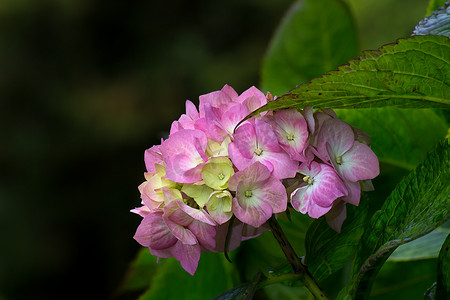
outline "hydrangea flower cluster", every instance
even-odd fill
[[[268,228],[264,224],[272,215],[286,211],[289,203],[296,210],[313,218],[325,217],[332,228],[339,232],[346,216],[345,203],[359,205],[361,188],[368,190],[373,189],[370,180],[379,174],[379,160],[369,147],[369,136],[360,130],[338,119],[335,113],[328,109],[313,112],[312,107],[307,107],[301,111],[290,109],[264,113],[240,123],[251,112],[272,100],[270,93],[266,96],[254,86],[239,95],[227,84],[222,89],[199,97],[199,111],[191,101],[186,101],[186,113],[172,123],[169,138],[145,151],[146,181],[139,186],[143,206],[132,211],[144,217],[134,237],[141,245],[149,248],[152,254],[164,258],[174,256],[188,273],[195,274],[202,251],[229,251],[237,247],[242,240],[257,236]]]

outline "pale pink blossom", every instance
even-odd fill
[[[265,223],[274,213],[279,213],[285,211],[287,206],[287,197],[285,188],[278,178],[274,177],[266,166],[258,162],[255,162],[247,168],[236,173],[231,177],[228,186],[231,191],[235,191],[235,196],[233,199],[233,211],[235,216],[242,222],[253,226],[258,227]]]
[[[201,180],[201,170],[204,164],[208,159],[205,154],[205,152],[207,145],[207,138],[204,132],[199,130],[184,129],[174,133],[166,140],[161,144],[160,148],[166,167],[166,179],[180,183],[193,183]]]
[[[309,164],[304,162],[297,171],[303,175],[302,179],[303,183],[291,193],[291,203],[295,210],[299,211],[304,214],[308,213],[309,216],[313,218],[318,218],[328,212],[331,208],[334,202],[339,198],[348,194],[345,186],[339,176],[332,167],[326,164],[321,164],[313,161]]]
[[[288,153],[293,160],[304,161],[304,151],[307,145],[308,137],[308,126],[302,114],[295,109],[287,109],[285,110],[280,110],[276,112],[271,116],[266,118],[271,125],[281,147],[284,151]]]
[[[233,163],[239,170],[243,170],[255,162],[259,162],[266,166],[276,179],[290,178],[295,176],[298,166],[298,162],[291,159],[287,153],[282,149],[270,124],[258,119],[254,119],[254,124],[250,122],[241,125],[236,131],[234,135],[234,141],[229,144],[229,154]]]

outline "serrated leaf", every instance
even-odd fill
[[[371,147],[381,162],[387,163],[407,169],[411,170],[424,160],[427,153],[432,150],[434,145],[444,138],[447,133],[448,126],[446,121],[437,114],[434,110],[426,109],[419,110],[415,109],[377,108],[375,109],[366,109],[356,110],[352,109],[336,110],[338,117],[355,127],[359,128],[371,136]]]
[[[430,15],[431,14],[436,10],[445,5],[446,0],[430,0],[428,5],[426,15]]]
[[[321,281],[337,271],[346,265],[353,258],[361,237],[364,231],[364,226],[367,218],[368,206],[370,200],[365,197],[361,202],[360,206],[356,207],[351,205],[347,205],[347,218],[343,225],[341,233],[338,233],[331,229],[324,217],[313,222],[309,228],[306,237],[306,264],[311,274],[317,281]]]
[[[447,3],[441,7],[433,12],[433,13],[422,20],[418,24],[413,32],[413,35],[440,35],[450,37],[450,3]]]
[[[353,297],[365,296],[369,293],[375,277],[385,261],[398,246],[404,244],[428,233],[443,223],[450,215],[450,157],[450,153],[448,141],[444,141],[438,144],[437,148],[426,157],[425,161],[400,182],[385,202],[380,210],[373,215],[370,222],[370,227],[365,231],[354,264],[352,280],[344,291],[339,294],[343,299],[349,295]]]
[[[440,36],[415,36],[405,39],[399,39],[397,43],[385,45],[375,51],[366,51],[357,59],[351,60],[345,65],[341,66],[335,71],[331,71],[320,77],[300,85],[284,95],[255,111],[252,115],[268,110],[275,110],[293,107],[300,109],[308,105],[312,105],[316,108],[363,108],[386,107],[413,108],[450,108],[450,55],[450,39]]]
[[[206,252],[202,253],[198,268],[194,276],[192,276],[181,268],[180,263],[173,258],[164,259],[160,261],[161,265],[154,276],[150,284],[150,288],[139,298],[140,300],[153,299],[210,299],[215,296],[228,289],[232,286],[230,270],[230,264],[224,260],[224,256],[217,253]]]
[[[450,299],[450,234],[449,234],[443,244],[439,254],[438,263],[438,272],[436,288],[436,299]]]
[[[272,39],[262,70],[262,85],[264,90],[268,90],[273,94],[278,95],[286,93],[294,86],[318,76],[336,67],[357,55],[357,44],[356,33],[350,12],[344,2],[336,0],[308,0],[304,1],[296,1],[287,13]]]

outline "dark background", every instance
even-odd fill
[[[186,98],[198,103],[198,96],[219,89],[225,84],[231,85],[239,93],[259,82],[259,73],[268,44],[282,16],[293,0],[208,1],[42,0],[1,0],[0,8],[0,299],[107,299],[120,283],[139,246],[132,238],[141,218],[128,211],[141,203],[137,187],[144,179],[143,152],[167,134],[171,122],[183,112]],[[359,29],[361,49],[371,49],[409,34],[414,26],[424,15],[427,1],[349,0]]]

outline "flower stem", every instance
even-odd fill
[[[325,300],[329,299],[326,294],[324,290],[320,287],[316,281],[308,271],[306,266],[302,264],[301,260],[297,255],[289,242],[277,220],[275,218],[273,214],[272,217],[267,221],[275,238],[279,244],[288,261],[293,269],[295,274],[299,274],[303,277],[306,288],[314,295],[316,299]]]

